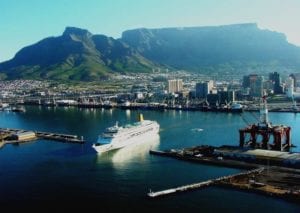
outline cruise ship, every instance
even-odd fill
[[[96,143],[91,146],[99,153],[107,152],[108,151],[122,148],[123,147],[139,143],[148,138],[157,135],[159,131],[159,125],[156,121],[144,120],[142,113],[139,116],[139,121],[132,124],[128,124],[124,126],[119,126],[117,121],[114,126],[106,128],[106,129],[102,134],[98,136],[98,139]]]

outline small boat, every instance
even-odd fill
[[[233,112],[240,112],[238,113],[243,112],[243,105],[238,103],[232,103],[231,107],[230,105],[230,110],[228,111]]]
[[[21,107],[12,107],[11,110],[13,112],[25,112],[26,111],[25,108]]]
[[[199,132],[203,131],[203,129],[201,128],[195,128],[193,129],[192,130],[192,131]]]

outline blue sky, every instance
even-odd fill
[[[95,34],[104,34],[115,38],[119,38],[124,30],[142,27],[150,28],[221,25],[228,24],[255,22],[260,28],[272,30],[285,33],[289,41],[300,46],[300,0],[25,0],[0,0],[0,62],[12,58],[18,50],[25,46],[32,44],[46,37],[53,36],[58,36],[62,34],[66,26],[73,26],[86,29]]]

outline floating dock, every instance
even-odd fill
[[[36,131],[24,130],[20,129],[4,128],[0,128],[0,142],[1,140],[0,148],[4,146],[6,144],[14,144],[23,143],[39,139],[53,140],[62,142],[71,143],[83,144],[85,142],[82,137],[80,138],[76,135],[63,134],[59,133],[44,132]]]

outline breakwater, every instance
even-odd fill
[[[39,139],[53,140],[62,142],[73,143],[83,144],[85,142],[82,136],[80,139],[77,135],[73,135],[58,133],[47,132],[33,131],[20,129],[4,128],[0,128],[0,148],[7,144],[16,144],[28,142],[33,141]]]

